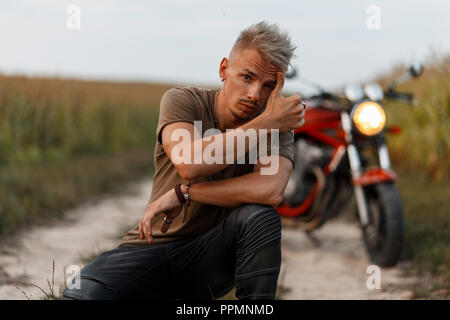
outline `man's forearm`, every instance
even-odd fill
[[[189,191],[191,201],[226,207],[232,207],[241,205],[247,203],[255,203],[271,205],[277,205],[281,200],[280,198],[286,185],[281,185],[273,176],[263,175],[258,171],[236,177],[223,180],[198,183],[190,186]],[[182,191],[185,192],[185,187],[183,184]]]
[[[246,153],[253,148],[257,152],[256,146],[260,138],[260,129],[266,129],[266,139],[271,139],[270,131],[267,127],[267,120],[261,115],[239,127],[224,133],[207,137],[194,141],[184,147],[191,151],[190,162],[183,165],[188,173],[185,177],[189,180],[210,175],[222,170],[228,166],[237,163],[237,160],[245,156]],[[248,132],[253,135],[255,139],[250,139],[248,134],[246,134],[247,130],[253,130]],[[210,158],[208,150],[214,150],[214,156]],[[195,163],[195,159],[201,159],[201,163]],[[196,155],[196,151],[202,153]]]

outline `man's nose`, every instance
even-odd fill
[[[255,84],[249,87],[247,94],[248,99],[252,101],[256,104],[259,103],[261,89],[259,85]]]

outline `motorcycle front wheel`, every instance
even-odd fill
[[[394,183],[382,183],[364,187],[364,192],[367,205],[370,224],[362,228],[363,232],[363,239],[366,249],[371,261],[379,266],[386,267],[394,266],[399,260],[402,252],[404,240],[404,225],[402,205],[400,195],[396,186]]]

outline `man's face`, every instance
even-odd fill
[[[254,117],[258,112],[264,108],[270,95],[276,84],[277,72],[281,71],[280,69],[270,65],[264,61],[256,49],[241,49],[232,53],[229,60],[224,59],[221,64],[220,71],[225,80],[224,84],[222,89],[226,100],[226,104],[230,111],[237,119],[247,121]]]

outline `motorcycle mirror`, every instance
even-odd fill
[[[412,63],[409,70],[409,75],[410,73],[411,77],[416,77],[420,75],[423,71],[423,67],[421,63],[417,61]]]
[[[351,83],[346,85],[344,91],[345,97],[349,100],[353,102],[361,100],[364,96],[363,90],[362,89],[360,85],[355,83]]]
[[[373,101],[380,101],[383,99],[384,95],[382,88],[376,83],[370,83],[366,85],[365,84],[364,91],[365,93],[368,98]]]
[[[297,72],[296,68],[292,67],[294,66],[289,65],[288,70],[285,76],[285,78],[290,79],[292,79],[296,77],[297,76]]]

